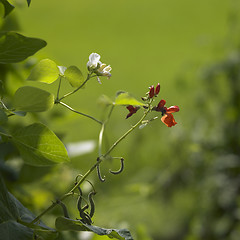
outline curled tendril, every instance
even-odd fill
[[[101,175],[100,167],[99,163],[96,167],[97,171],[97,176],[98,174],[99,179],[101,182],[105,182],[105,175],[103,178]],[[99,161],[99,159],[96,160]]]
[[[120,161],[121,165],[119,170],[115,171],[109,170],[109,172],[116,175],[116,174],[120,174],[124,169],[124,158],[120,158]]]
[[[83,222],[89,224],[90,226],[92,222],[91,218],[87,212],[84,211],[89,208],[88,202],[84,207],[81,206],[82,204],[83,195],[82,197],[82,191],[80,187],[78,187],[79,193],[79,197],[77,202],[77,206],[81,219]]]
[[[78,177],[83,177],[83,175],[82,174],[78,174],[75,179],[75,183],[76,185],[78,181]],[[86,181],[91,185],[94,192],[96,192],[94,187],[92,183],[90,183],[92,182],[86,179],[84,180]]]
[[[90,214],[91,219],[92,218],[94,214],[95,210],[95,204],[93,200],[93,196],[96,194],[95,190],[94,192],[90,192],[88,196],[89,202],[91,207]]]
[[[55,200],[57,201],[55,202],[61,206],[63,211],[64,217],[69,218],[70,218],[68,212],[67,208],[65,204],[59,200]]]

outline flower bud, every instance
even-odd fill
[[[154,96],[154,87],[153,84],[150,88],[149,93],[149,98],[153,98]]]
[[[157,96],[159,94],[160,90],[160,84],[158,83],[155,89],[155,96]]]

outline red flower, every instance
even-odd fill
[[[127,114],[126,119],[130,117],[135,113],[136,113],[139,108],[140,107],[133,107],[132,105],[128,105],[130,106],[127,106],[127,108],[129,111],[128,116]]]
[[[166,101],[162,99],[158,104],[157,107],[154,107],[153,110],[157,111],[162,113],[162,116],[161,121],[169,127],[171,127],[177,124],[177,123],[174,118],[172,114],[172,113],[180,111],[178,106],[174,106],[168,107],[170,108],[165,107]]]

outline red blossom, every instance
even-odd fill
[[[128,105],[130,106],[127,106],[127,108],[129,111],[128,116],[127,114],[126,119],[130,117],[135,113],[136,113],[139,108],[140,107],[133,107],[132,105]]]
[[[178,106],[174,106],[168,107],[170,108],[165,107],[166,101],[162,99],[158,104],[157,107],[154,107],[153,110],[157,111],[162,113],[162,116],[161,121],[169,127],[171,127],[177,124],[177,123],[174,118],[172,114],[172,113],[180,111]]]

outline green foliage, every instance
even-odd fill
[[[67,152],[62,142],[58,138],[52,131],[42,124],[38,123],[35,123],[31,125],[23,128],[18,129],[17,131],[13,133],[11,140],[15,143],[19,150],[24,161],[30,165],[39,166],[47,166],[52,165],[58,163],[68,162],[69,160]]]
[[[144,106],[145,104],[141,102],[138,101],[128,93],[126,92],[121,91],[116,94],[116,96],[115,100],[114,105],[127,105],[140,106]]]
[[[44,90],[34,87],[29,86],[25,86],[20,88],[16,91],[16,92],[13,98],[13,106],[18,110],[29,112],[41,112],[46,111],[52,108],[54,104],[54,95]]]
[[[41,49],[41,48],[45,47],[47,43],[43,40],[35,38],[30,38],[14,32],[3,32],[5,33],[0,33],[0,63],[14,63],[22,61],[30,56],[31,56]]]
[[[133,240],[133,239],[129,231],[125,229],[119,229],[121,230],[115,229],[108,229],[102,228],[95,226],[82,223],[80,220],[73,220],[68,218],[62,217],[58,217],[55,224],[57,229],[63,231],[70,231],[68,230],[75,231],[90,231],[99,235],[106,235],[110,238],[112,239],[113,238],[121,240]]]
[[[1,3],[3,4],[5,12],[4,15],[5,18],[8,14],[10,14],[13,9],[14,9],[14,6],[11,4],[6,0],[0,0]]]
[[[75,66],[72,66],[68,67],[64,73],[65,78],[68,80],[72,87],[80,87],[83,83],[84,82],[84,78],[81,71]]]
[[[59,76],[59,69],[56,63],[53,61],[49,59],[43,59],[33,68],[28,79],[29,80],[43,82],[49,84],[50,84],[57,80]]]
[[[8,120],[7,114],[6,114],[4,110],[0,109],[0,125],[1,125],[7,122]]]

